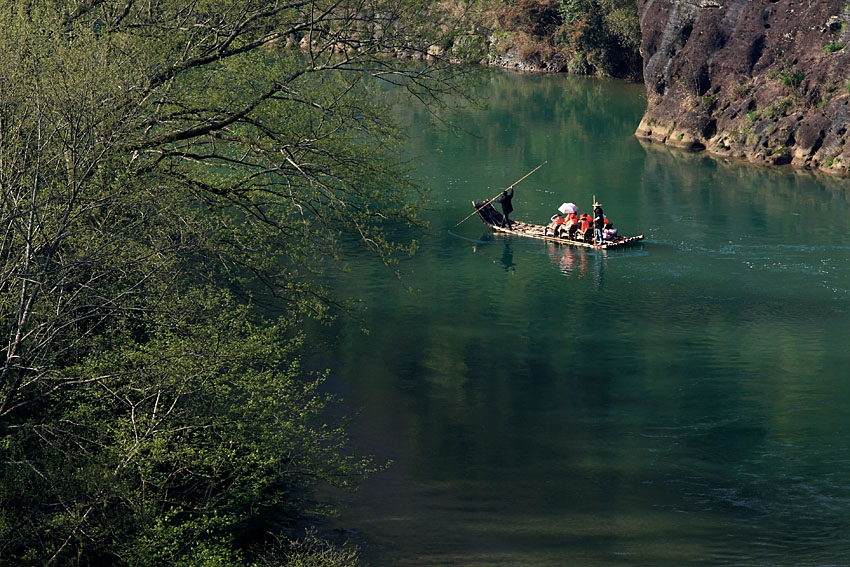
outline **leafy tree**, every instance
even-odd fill
[[[259,561],[255,545],[309,507],[309,489],[323,482],[343,487],[374,468],[370,460],[347,455],[344,429],[323,424],[326,398],[298,362],[305,342],[297,330],[304,315],[323,315],[334,301],[314,277],[350,241],[367,246],[387,263],[416,244],[393,242],[391,229],[398,223],[417,223],[416,189],[394,151],[401,138],[388,117],[379,84],[391,83],[430,106],[456,87],[445,61],[435,58],[413,65],[392,56],[426,54],[432,45],[446,44],[458,26],[434,6],[412,0],[194,0],[27,0],[0,5],[0,50],[0,312],[4,338],[0,374],[0,562],[27,565],[231,565]]]
[[[572,70],[576,72],[636,78],[640,77],[642,62],[639,52],[641,34],[635,0],[559,0],[563,24],[561,32],[562,40],[573,53]]]
[[[563,68],[562,62],[567,61],[566,70],[576,74],[590,74],[639,79],[642,73],[642,61],[639,51],[641,36],[636,0],[487,0],[481,17],[502,32],[507,32],[507,37],[499,41],[501,50],[515,49],[520,59],[554,63],[553,68]]]

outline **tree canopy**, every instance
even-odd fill
[[[447,63],[434,55],[460,27],[459,17],[440,12],[440,5],[408,0],[75,0],[31,0],[0,5],[0,222],[0,310],[4,340],[0,382],[0,562],[27,565],[191,565],[270,564],[288,553],[284,545],[261,546],[309,506],[309,489],[322,482],[343,487],[375,467],[369,459],[349,454],[344,428],[326,425],[320,376],[310,376],[299,364],[305,341],[298,325],[304,316],[323,314],[335,301],[315,277],[348,241],[368,247],[386,263],[416,245],[390,237],[396,223],[417,223],[417,190],[396,150],[402,138],[388,117],[381,88],[387,83],[430,106],[456,87]]]
[[[553,71],[564,70],[571,73],[618,77],[638,81],[642,75],[642,62],[639,51],[641,33],[636,0],[485,0],[482,19],[494,28],[496,40],[491,48],[502,53],[513,50],[520,61],[536,64],[538,68]]]

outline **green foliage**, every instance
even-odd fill
[[[799,102],[796,96],[790,94],[789,96],[783,97],[770,106],[770,117],[785,116],[795,111]]]
[[[568,72],[581,75],[585,75],[590,73],[590,67],[586,59],[585,55],[581,53],[577,53],[569,60],[567,66]]]
[[[421,53],[452,40],[437,31],[462,27],[425,25],[445,17],[417,2],[376,1],[366,13],[361,2],[277,3],[261,0],[66,3],[48,0],[1,4],[0,65],[0,328],[4,334],[0,383],[0,563],[13,565],[240,565],[255,562],[269,533],[282,534],[300,515],[327,510],[312,497],[319,485],[349,489],[376,467],[347,448],[344,426],[329,425],[322,379],[299,366],[306,339],[298,330],[306,316],[323,317],[340,304],[321,284],[321,272],[342,257],[345,246],[363,245],[388,265],[416,246],[391,237],[398,224],[417,224],[421,197],[396,149],[404,140],[390,120],[381,80],[416,100],[435,105],[456,87],[447,63],[438,58],[415,66],[385,56],[398,48]],[[287,40],[303,48],[283,50]]]
[[[795,71],[788,74],[780,76],[780,81],[785,85],[789,87],[794,89],[798,88],[801,84],[805,77],[805,73],[802,71]]]
[[[487,50],[487,37],[483,35],[471,34],[460,37],[456,40],[451,47],[451,55],[456,58],[462,61],[480,61],[486,56]]]
[[[335,549],[330,547],[322,541],[312,531],[307,533],[305,538],[297,542],[279,541],[272,543],[253,567],[357,567],[361,564],[358,558],[356,549]]]
[[[587,64],[589,70],[596,74],[636,78],[640,76],[642,65],[639,50],[641,36],[636,3],[632,0],[559,0],[562,25],[558,35],[568,51],[581,56]]]
[[[805,72],[793,69],[790,63],[786,61],[781,70],[773,70],[768,72],[767,76],[773,79],[777,79],[784,85],[792,89],[796,89],[799,88],[805,78]]]
[[[617,6],[612,10],[603,16],[606,28],[611,36],[616,38],[618,42],[621,46],[635,50],[639,49],[641,37],[640,27],[634,4],[630,3],[626,3],[621,6]]]
[[[746,84],[736,85],[732,91],[734,95],[737,99],[741,99],[747,96],[751,93],[753,89],[753,85],[749,83]]]
[[[575,25],[585,18],[589,12],[593,10],[595,6],[594,0],[559,0],[559,2],[563,23],[569,26]]]
[[[844,42],[839,41],[831,42],[824,46],[823,51],[825,53],[833,53],[842,50],[845,46]]]
[[[750,148],[754,148],[758,145],[761,140],[761,136],[754,132],[751,132],[746,135],[746,138],[744,142],[746,146]]]
[[[505,0],[487,0],[483,2],[486,25],[494,29],[494,48],[501,54],[511,50],[531,58],[567,61],[567,72],[578,74],[591,74],[639,79],[642,72],[642,60],[639,53],[641,35],[636,2],[632,0],[523,0],[519,2],[509,2]]]
[[[261,520],[272,526],[313,508],[303,499],[318,482],[345,488],[353,478],[374,469],[369,460],[344,455],[345,430],[323,424],[329,397],[320,393],[321,377],[306,381],[298,363],[301,341],[291,333],[289,320],[272,325],[257,319],[225,293],[211,289],[191,291],[176,301],[170,323],[155,329],[143,344],[114,335],[86,360],[62,371],[66,379],[87,382],[72,391],[60,411],[44,412],[38,423],[32,421],[14,435],[3,437],[12,454],[26,455],[39,465],[26,473],[7,463],[4,476],[39,490],[24,490],[24,501],[4,483],[3,511],[45,508],[58,501],[81,510],[70,519],[64,514],[31,514],[29,525],[12,531],[18,544],[4,546],[10,557],[32,546],[44,532],[68,538],[83,524],[87,552],[112,557],[119,563],[138,565],[240,565],[233,541],[253,540],[252,529]],[[121,547],[115,548],[112,539],[120,535]],[[60,555],[58,547],[47,551]]]
[[[503,3],[503,10],[500,17],[501,24],[507,31],[521,31],[537,37],[550,36],[560,24],[559,11],[559,0],[516,0]]]

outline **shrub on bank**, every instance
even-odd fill
[[[478,19],[482,26],[492,30],[488,52],[490,61],[510,61],[516,66],[591,75],[608,76],[639,80],[642,74],[642,61],[639,53],[640,29],[635,0],[522,0],[518,2],[503,0],[486,0]]]

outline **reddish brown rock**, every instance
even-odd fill
[[[843,175],[850,173],[850,151],[846,142],[850,111],[850,4],[843,0],[638,0],[642,34],[641,50],[649,106],[636,132],[638,137],[678,147],[706,150],[715,154],[744,158],[758,163],[787,164]]]

